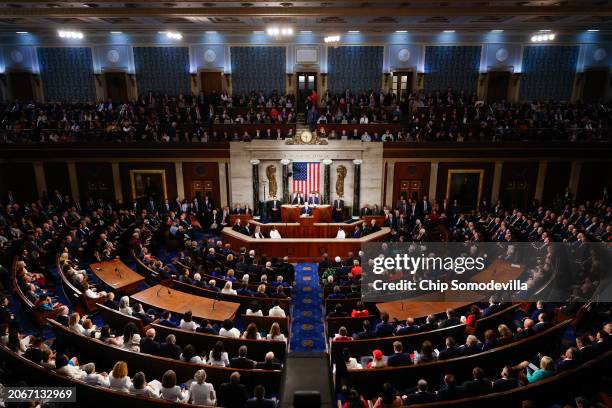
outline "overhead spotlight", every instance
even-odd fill
[[[111,31],[110,34],[117,35],[119,35],[123,33],[120,31]]]
[[[407,30],[396,30],[395,33],[402,34],[404,34],[408,32]]]
[[[300,33],[303,34],[310,34],[313,32],[310,30],[301,30]]]
[[[178,32],[169,31],[165,32],[166,37],[173,40],[181,40],[183,37],[181,33],[179,32]]]
[[[324,38],[324,42],[329,44],[330,43],[338,43],[340,40],[340,35],[332,35]]]
[[[268,27],[266,31],[267,35],[274,37],[282,37],[291,36],[295,33],[292,27],[282,26],[284,27],[275,26],[271,26],[273,27]]]
[[[548,36],[548,40],[551,41],[555,39],[555,34],[549,34]]]
[[[598,32],[601,30],[597,29],[589,29],[586,31],[591,32]]]
[[[455,33],[455,30],[445,30],[442,32],[447,33]]]
[[[505,31],[502,29],[494,29],[490,31],[493,33],[501,33]]]
[[[61,38],[76,39],[83,39],[85,35],[81,32],[59,30],[57,35]]]
[[[217,34],[217,31],[205,31],[205,34]]]
[[[25,35],[25,34],[29,34],[29,32],[25,31],[17,31],[16,34]]]
[[[358,30],[349,30],[348,33],[351,34],[357,34],[361,32]]]
[[[252,32],[254,33],[252,34],[261,35],[265,33],[265,32],[261,30],[256,30]]]
[[[542,42],[551,41],[555,40],[556,34],[549,31],[551,30],[541,30],[539,31],[544,33],[542,34],[534,34],[531,38],[531,42]]]

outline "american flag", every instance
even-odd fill
[[[293,192],[302,192],[303,196],[306,198],[310,192],[316,191],[319,192],[320,184],[320,162],[295,162],[293,165]]]

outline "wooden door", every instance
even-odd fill
[[[419,200],[423,197],[423,181],[419,179],[415,179],[411,180],[400,180],[400,197],[402,196],[406,198],[406,199]]]
[[[222,72],[201,72],[200,76],[201,80],[201,91],[208,95],[214,93],[220,94],[222,91]]]
[[[191,197],[188,197],[192,200],[197,197],[199,202],[202,202],[204,197],[207,196],[212,200],[214,191],[213,186],[214,185],[212,180],[192,180],[191,185]]]
[[[499,102],[504,101],[508,99],[508,92],[510,80],[510,72],[504,71],[492,71],[488,73],[487,94],[487,102]]]
[[[409,94],[412,90],[413,76],[413,72],[409,71],[405,72],[400,71],[393,73],[392,84],[392,92],[397,96],[398,100],[405,94]]]
[[[9,75],[9,86],[11,95],[13,99],[25,102],[33,101],[34,99],[33,77],[31,73],[23,72],[11,72]]]
[[[591,102],[600,101],[605,98],[605,93],[607,88],[608,74],[608,70],[596,70],[594,69],[585,71],[583,94],[583,102]]]
[[[109,72],[105,73],[106,97],[114,102],[124,102],[128,101],[127,78],[126,74],[122,72]]]
[[[311,93],[317,89],[317,72],[297,72],[297,88],[298,110],[303,111],[305,107],[305,100]]]

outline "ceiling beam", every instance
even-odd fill
[[[54,18],[71,17],[75,18],[84,17],[122,17],[131,16],[154,17],[190,17],[195,16],[218,17],[232,16],[239,17],[280,17],[325,16],[366,17],[377,16],[469,16],[493,16],[500,15],[523,16],[612,16],[612,6],[606,6],[541,6],[537,7],[515,6],[492,6],[479,8],[461,7],[369,7],[365,8],[349,7],[291,7],[287,8],[279,7],[259,7],[239,8],[233,7],[207,8],[201,7],[179,8],[166,8],[156,7],[135,9],[131,8],[108,7],[102,8],[0,8],[0,17],[7,18],[32,17],[49,17]]]

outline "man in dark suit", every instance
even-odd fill
[[[524,320],[523,324],[523,328],[514,335],[515,340],[520,340],[529,337],[535,333],[534,326],[535,324],[533,320],[529,318],[528,318]]]
[[[419,327],[415,323],[415,319],[411,317],[407,317],[405,325],[398,326],[397,330],[396,331],[396,335],[405,335],[415,333],[419,331]]]
[[[445,341],[446,348],[443,350],[441,350],[438,356],[438,360],[444,360],[452,358],[459,356],[459,350],[453,337],[449,336],[448,336]]]
[[[359,340],[376,338],[376,334],[371,328],[371,324],[369,320],[364,320],[362,324],[362,331],[354,334],[353,337],[355,340]]]
[[[281,370],[282,368],[282,363],[276,360],[273,352],[269,352],[265,355],[265,359],[264,362],[259,362],[256,364],[256,368],[258,369],[273,370]]]
[[[472,371],[473,379],[466,381],[463,385],[467,395],[472,396],[476,396],[485,394],[491,392],[492,387],[492,383],[489,379],[485,377],[485,373],[483,369],[479,367],[475,367]]]
[[[378,337],[385,337],[392,336],[395,330],[395,328],[393,324],[389,322],[389,315],[386,311],[381,314],[381,321],[376,327],[375,332]]]
[[[437,395],[439,401],[448,401],[462,398],[464,394],[464,390],[461,386],[457,386],[455,376],[452,374],[446,374],[444,377],[444,385],[438,390]]]
[[[413,364],[412,360],[409,354],[403,352],[403,344],[399,341],[395,341],[393,344],[394,354],[388,357],[387,362],[388,367],[408,366]]]
[[[182,350],[180,346],[176,344],[176,338],[173,334],[169,334],[166,338],[165,342],[161,344],[160,349],[160,354],[165,357],[177,360],[179,361]]]
[[[237,372],[232,372],[229,383],[225,383],[221,384],[218,394],[218,405],[228,408],[244,408],[245,405],[249,397],[246,387],[240,383],[240,374]]]
[[[140,352],[155,355],[159,355],[161,347],[161,344],[155,340],[156,333],[155,329],[151,328],[146,331],[145,336],[141,339],[140,344]]]
[[[276,400],[272,399],[265,398],[266,391],[263,385],[256,385],[253,392],[254,393],[254,397],[248,400],[246,404],[246,408],[276,408],[277,404]]]
[[[271,222],[279,222],[281,219],[281,204],[280,200],[278,200],[276,196],[273,196],[271,200],[267,202],[268,213],[268,217]]]
[[[488,307],[484,309],[483,313],[483,317],[486,317],[496,313],[502,310],[504,308],[503,307],[499,301],[496,296],[491,296]]]
[[[498,392],[510,390],[516,388],[519,384],[517,379],[511,376],[512,370],[511,366],[505,366],[502,370],[501,374],[501,378],[493,382],[492,389],[493,392]]]
[[[257,363],[252,360],[247,358],[247,345],[242,345],[239,349],[238,357],[235,357],[230,360],[230,365],[232,368],[245,369],[254,369]]]
[[[436,395],[428,391],[428,384],[426,380],[422,379],[417,382],[417,391],[408,395],[406,401],[406,405],[411,405],[428,403],[436,401]]]
[[[424,196],[420,203],[419,203],[417,212],[419,217],[422,217],[430,213],[431,213],[432,208],[430,203],[427,198],[427,196]]]
[[[307,204],[305,204],[300,210],[300,216],[303,217],[308,217],[312,216],[312,208]]]
[[[339,222],[343,220],[344,216],[344,201],[342,198],[338,198],[333,201],[333,219],[335,222]]]
[[[447,319],[443,320],[438,324],[439,328],[445,328],[453,326],[460,324],[460,320],[456,317],[456,313],[454,309],[447,309],[446,313]]]
[[[574,368],[579,365],[578,356],[578,349],[575,347],[569,347],[565,352],[563,356],[557,363],[557,367],[558,371],[562,371],[569,370]]]
[[[317,192],[312,192],[308,199],[308,204],[313,205],[319,205],[320,203],[320,201],[319,196]]]

